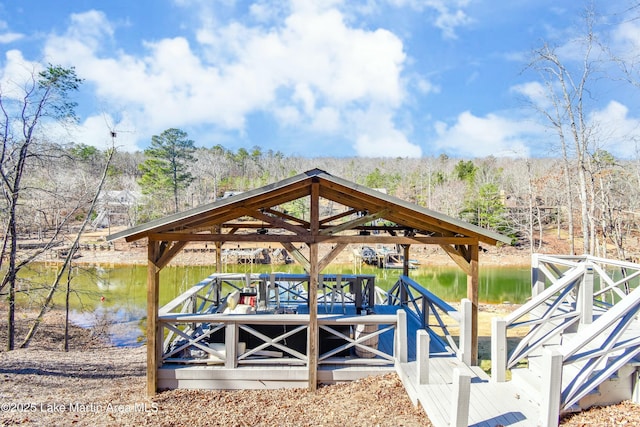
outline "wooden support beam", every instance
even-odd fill
[[[468,246],[468,250],[470,257],[469,263],[470,269],[470,274],[467,275],[467,297],[471,302],[471,358],[471,364],[475,366],[478,362],[478,311],[479,289],[479,247],[477,244]]]
[[[291,224],[279,218],[267,215],[266,215],[258,210],[252,210],[244,208],[239,210],[247,215],[264,222],[268,224],[273,227],[278,228],[284,229],[292,232],[297,235],[304,236],[310,233],[307,229],[300,226]]]
[[[373,245],[378,243],[383,244],[418,244],[429,245],[433,244],[440,245],[465,245],[477,243],[478,239],[470,237],[426,237],[414,236],[416,237],[402,236],[372,235],[365,236],[357,235],[342,235],[338,236],[317,236],[316,241],[322,243],[341,243],[343,242],[355,244],[366,244]]]
[[[286,242],[281,242],[282,245],[289,253],[303,268],[309,275],[310,273],[310,261],[306,259],[306,258],[292,243]]]
[[[450,257],[469,277],[472,273],[471,266],[468,260],[460,250],[460,246],[454,247],[448,244],[440,244],[440,246]],[[476,246],[478,244],[477,239],[475,242]]]
[[[323,259],[319,261],[319,266],[318,268],[320,272],[324,270],[331,262],[334,259],[348,246],[346,243],[340,243],[333,248]]]
[[[323,235],[329,236],[346,230],[352,229],[358,226],[377,219],[383,217],[388,213],[389,209],[384,209],[377,212],[363,216],[354,220],[350,221],[331,227],[320,230],[318,234]]]
[[[164,241],[210,242],[220,241],[223,242],[240,242],[263,243],[297,242],[304,243],[311,243],[313,239],[308,232],[301,236],[289,234],[257,234],[254,232],[250,234],[232,234],[234,233],[211,234],[205,233],[201,234],[179,233],[152,233],[148,236],[153,240]]]
[[[148,240],[148,263],[147,286],[147,323],[146,327],[147,343],[147,395],[150,397],[155,395],[157,390],[157,370],[159,366],[159,361],[158,354],[161,349],[160,342],[157,342],[158,332],[159,288],[159,274],[160,270],[156,265],[159,257],[160,247],[160,242]]]
[[[216,272],[218,273],[222,273],[222,246],[223,242],[215,242]],[[220,232],[220,226],[214,226],[211,231],[212,234],[216,234]]]
[[[308,222],[301,219],[270,208],[264,210],[264,212],[266,212],[276,216],[283,219],[291,221],[298,224],[304,228],[308,228],[309,227],[309,223]]]
[[[344,212],[325,218],[320,221],[320,225],[326,224],[338,219],[355,214],[359,211],[355,209],[351,209]]]
[[[216,272],[218,273],[222,273],[223,269],[222,260],[222,242],[215,242],[215,246],[216,254],[215,252],[216,260]]]
[[[318,244],[312,244],[310,248],[310,261],[311,267],[309,273],[310,276],[308,293],[309,315],[308,346],[308,390],[313,392],[317,390],[319,346],[318,309],[317,297],[318,293],[318,283],[319,272],[317,267],[318,255]]]
[[[235,234],[231,233],[213,234],[206,233],[198,234],[174,232],[172,233],[150,233],[149,237],[153,240],[162,241],[215,242],[241,242],[264,243],[313,243],[311,242],[330,244],[344,243],[351,244],[421,244],[425,245],[434,244],[441,245],[446,252],[453,252],[452,256],[464,257],[456,248],[447,246],[453,245],[458,246],[464,245],[477,244],[478,239],[471,237],[420,237],[368,235],[370,236],[350,235],[333,236],[311,235],[308,231],[305,235],[279,234],[270,234],[258,235],[254,233],[248,234]]]
[[[161,253],[159,258],[155,265],[160,269],[164,268],[184,247],[189,242],[183,241],[175,242],[171,245],[170,244],[160,247],[163,249],[163,253]]]

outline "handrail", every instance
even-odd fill
[[[434,335],[448,345],[449,351],[466,363],[471,364],[471,313],[470,300],[464,299],[462,303],[462,310],[458,311],[452,306],[407,276],[401,275],[396,283],[388,293],[388,305],[398,304],[402,306],[408,314],[418,321],[421,328],[427,330],[430,334]],[[459,328],[459,345],[455,340],[450,330],[450,326]],[[453,321],[452,325],[448,325],[443,318],[446,314]],[[430,317],[435,319],[436,324],[430,324]],[[435,332],[434,328],[441,330],[441,336]]]
[[[493,318],[492,345],[492,376],[495,381],[505,381],[505,370],[534,353],[542,353],[549,362],[543,374],[545,384],[554,387],[561,411],[566,411],[606,380],[615,374],[640,353],[640,338],[633,332],[629,332],[629,327],[635,322],[640,311],[640,265],[624,261],[609,260],[586,255],[578,256],[564,256],[534,255],[532,262],[532,287],[534,295],[533,299],[503,319]],[[529,327],[529,332],[520,342],[506,361],[506,330],[514,327]],[[542,352],[542,344],[554,343],[556,350]],[[568,335],[562,335],[568,330],[575,333]],[[558,365],[554,368],[549,368],[549,363]],[[553,411],[551,406],[542,410]],[[605,300],[610,293],[610,301]]]
[[[202,280],[169,302],[162,306],[159,310],[159,314],[169,313],[182,305],[183,307],[186,301],[192,302],[195,295],[201,292],[206,288],[216,283],[219,279],[220,275],[216,274],[213,274]]]
[[[299,341],[304,340],[306,351],[300,351],[286,341],[299,334],[308,334],[309,314],[228,315],[218,314],[183,314],[176,313],[159,316],[160,331],[167,329],[183,339],[175,342],[173,348],[166,348],[162,358],[163,363],[218,364],[222,363],[227,367],[236,367],[240,364],[272,364],[279,365],[306,364],[308,351],[306,337],[299,335]],[[394,364],[398,358],[396,352],[400,350],[394,345],[391,355],[376,345],[382,334],[391,333],[397,336],[399,315],[370,315],[362,316],[318,315],[318,327],[343,342],[339,346],[329,349],[318,356],[318,364],[376,365]],[[252,348],[240,348],[239,330],[245,331],[253,340],[261,342]],[[260,325],[283,326],[283,333],[277,332],[275,336],[260,331]],[[219,340],[223,336],[224,351],[208,344],[217,332]],[[346,332],[344,328],[351,330],[363,324],[373,327],[359,335]],[[336,357],[352,350],[367,352],[369,356],[353,357]],[[179,357],[182,353],[189,349],[200,357]],[[180,325],[199,325],[185,332]],[[406,345],[406,338],[401,340],[393,339]]]
[[[634,336],[630,337],[624,335],[629,326],[636,320],[636,316],[640,310],[640,286],[592,323],[588,329],[560,349],[563,356],[563,366],[576,365],[579,369],[579,373],[562,389],[562,409],[567,409],[604,381],[613,375],[623,366],[640,353],[640,337]]]

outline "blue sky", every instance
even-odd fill
[[[383,0],[343,1],[144,0],[74,1],[27,0],[0,2],[0,82],[5,91],[24,72],[48,63],[72,66],[85,81],[78,96],[81,125],[70,137],[76,142],[106,148],[110,128],[117,130],[120,150],[143,150],[153,136],[170,127],[184,129],[198,146],[222,145],[233,150],[254,147],[302,156],[373,156],[410,157],[446,155],[471,158],[488,156],[553,156],[554,134],[527,104],[537,101],[538,75],[526,67],[532,50],[546,41],[559,47],[568,66],[577,65],[569,42],[580,33],[584,3],[577,1],[537,0]],[[594,84],[587,112],[590,121],[606,124],[609,130],[602,147],[619,156],[635,157],[635,139],[640,135],[639,90],[609,78]],[[631,55],[640,44],[640,25],[632,19],[640,13],[625,0],[617,2],[595,1],[599,16],[596,34]]]

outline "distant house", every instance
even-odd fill
[[[225,199],[229,197],[230,197],[243,193],[242,191],[235,190],[231,190],[229,191],[225,191],[221,199]]]
[[[144,196],[140,192],[128,190],[113,190],[102,192],[98,198],[96,209],[97,214],[96,218],[92,221],[93,228],[103,228],[115,225],[126,225],[130,226],[135,224],[135,209],[141,202]]]

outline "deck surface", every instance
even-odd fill
[[[488,376],[477,367],[470,368],[452,356],[438,355],[430,357],[429,364],[429,384],[417,384],[416,361],[400,364],[398,368],[398,372],[412,401],[421,404],[434,426],[439,427],[450,426],[452,415],[456,407],[453,401],[453,381],[454,369],[459,369],[471,377],[470,394],[470,401],[468,425],[476,427],[515,426],[534,426],[538,424],[539,408],[535,403],[511,382],[496,383],[490,382]]]

